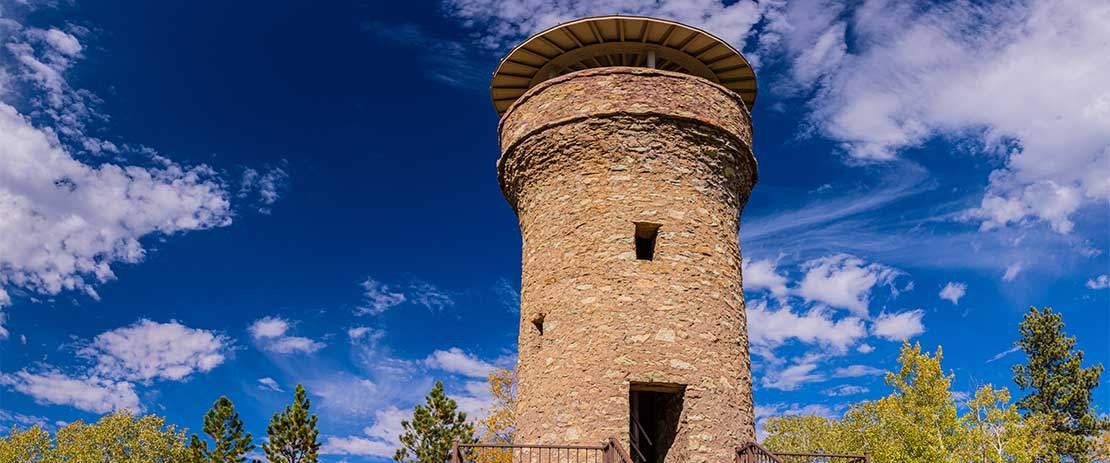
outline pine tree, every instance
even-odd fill
[[[442,382],[437,381],[426,398],[426,405],[417,405],[414,410],[413,419],[401,422],[404,431],[400,437],[402,447],[395,452],[394,461],[405,463],[443,463],[447,461],[453,442],[471,443],[475,441],[473,425],[467,422],[466,413],[457,411],[457,404],[445,394]]]
[[[262,447],[270,463],[317,463],[317,453],[321,446],[317,441],[318,432],[316,428],[317,416],[309,414],[310,402],[307,398],[304,388],[298,383],[296,390],[293,404],[280,413],[275,413],[267,429],[268,435],[268,442],[264,443]]]
[[[204,418],[203,432],[213,439],[215,445],[209,450],[208,445],[195,434],[191,438],[190,447],[196,460],[201,463],[242,463],[246,461],[245,455],[256,447],[252,443],[252,437],[250,433],[244,433],[243,423],[235,409],[232,401],[225,396],[221,396],[207,413]]]
[[[1043,415],[1050,431],[1046,437],[1048,444],[1044,461],[1056,461],[1065,456],[1082,463],[1091,461],[1095,439],[1101,431],[1110,429],[1110,421],[1100,417],[1091,403],[1093,389],[1098,386],[1103,367],[1101,363],[1087,368],[1082,367],[1084,352],[1075,348],[1076,338],[1066,336],[1061,315],[1048,308],[1042,310],[1032,307],[1020,326],[1021,338],[1019,345],[1026,354],[1028,364],[1014,366],[1014,380],[1021,390],[1029,390],[1029,394],[1017,401],[1018,408],[1027,415]]]

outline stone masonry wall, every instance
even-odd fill
[[[629,387],[634,383],[686,385],[678,433],[666,462],[733,462],[733,448],[754,436],[751,378],[737,231],[740,213],[755,180],[756,164],[750,150],[750,117],[739,96],[702,78],[651,69],[612,67],[581,71],[549,80],[532,89],[505,114],[500,125],[502,156],[498,163],[502,190],[517,212],[523,240],[517,441],[524,443],[596,443],[615,435],[628,447]],[[654,261],[636,260],[634,242],[635,222],[660,224]],[[542,319],[543,334],[533,321]]]

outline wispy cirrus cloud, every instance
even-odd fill
[[[396,291],[390,286],[380,282],[372,278],[368,277],[361,283],[363,290],[363,301],[356,309],[356,313],[360,315],[374,315],[382,313],[391,308],[405,302],[407,298],[404,293]]]
[[[707,29],[741,49],[753,25],[759,21],[769,2],[759,3],[747,0],[730,3],[714,0],[692,2],[643,0],[575,0],[555,2],[536,0],[447,0],[443,2],[446,13],[476,31],[478,41],[489,49],[503,50],[525,37],[557,24],[582,17],[617,14],[650,16],[670,19]]]
[[[409,284],[402,286],[383,283],[368,276],[361,284],[363,291],[363,300],[355,309],[356,315],[378,315],[392,308],[407,302],[435,311],[439,311],[456,304],[453,295],[437,286],[428,282],[417,279],[412,280]]]
[[[419,58],[427,64],[421,68],[428,78],[456,87],[472,89],[480,89],[486,87],[490,72],[480,66],[479,61],[474,59],[474,50],[465,43],[457,41],[449,37],[436,35],[425,28],[413,23],[396,23],[370,20],[360,24],[361,30],[377,40],[384,40],[422,52],[434,49],[435,53],[420,53]]]
[[[264,390],[275,392],[285,392],[278,383],[277,381],[272,378],[268,377],[263,377],[258,379],[258,388]]]

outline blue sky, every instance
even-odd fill
[[[944,366],[956,372],[955,390],[966,394],[985,382],[1008,387],[1018,323],[1030,304],[1058,309],[1090,361],[1110,361],[1110,207],[1110,57],[1109,7],[1097,0],[964,3],[857,1],[653,1],[420,0],[379,2],[0,2],[0,424],[58,424],[125,407],[166,415],[171,422],[197,430],[204,412],[221,393],[232,398],[257,437],[299,381],[307,386],[318,412],[327,461],[373,461],[391,455],[400,420],[439,378],[467,410],[479,414],[484,404],[483,376],[492,368],[514,363],[520,247],[515,217],[498,190],[495,175],[497,117],[487,96],[488,76],[508,46],[563,19],[619,12],[670,18],[702,27],[736,45],[756,64],[761,92],[753,114],[760,180],[742,217],[741,237],[758,412],[837,414],[850,403],[887,394],[878,371],[893,368],[902,338],[945,349]],[[1110,388],[1095,391],[1100,409],[1110,408]]]

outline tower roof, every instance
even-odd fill
[[[495,109],[501,115],[530,88],[545,80],[582,69],[613,66],[651,67],[699,76],[721,85],[739,94],[749,109],[754,105],[757,91],[754,70],[741,53],[724,41],[702,30],[672,21],[646,17],[613,15],[578,19],[550,28],[531,37],[516,47],[502,59],[494,74],[491,84],[491,94]]]

